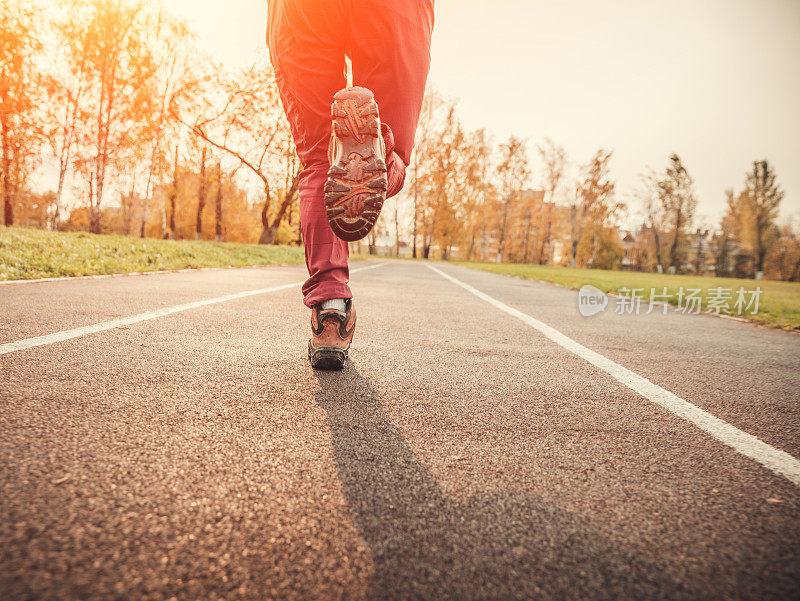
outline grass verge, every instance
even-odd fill
[[[709,289],[721,288],[732,290],[732,297],[729,303],[731,314],[768,327],[787,330],[800,330],[800,283],[793,282],[761,281],[714,277],[568,268],[538,265],[498,264],[467,262],[458,262],[462,265],[495,273],[557,284],[576,289],[586,284],[592,285],[606,292],[631,294],[622,289],[644,289],[639,294],[643,298],[641,306],[645,307],[653,288],[659,296],[666,286],[669,297],[668,302],[673,305],[679,305],[679,292],[683,287],[685,295],[689,289],[700,289],[703,310],[707,310]],[[736,291],[743,287],[748,292],[760,287],[762,291],[758,300],[759,304],[757,313],[736,314],[735,307]]]
[[[58,233],[35,229],[10,227],[0,227],[0,281],[54,277],[97,275],[207,267],[236,267],[296,263],[303,263],[303,248],[287,246],[275,246],[197,241],[174,241],[111,235],[97,235],[81,232]]]

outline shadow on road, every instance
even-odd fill
[[[575,599],[652,599],[699,598],[696,591],[690,595],[679,583],[669,578],[660,568],[625,551],[587,527],[577,517],[530,494],[505,492],[467,499],[464,503],[448,498],[429,470],[421,463],[387,415],[373,386],[350,362],[342,373],[316,372],[319,388],[315,400],[327,413],[338,472],[356,524],[370,550],[374,566],[372,597],[378,599],[489,599],[544,598]]]

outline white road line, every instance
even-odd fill
[[[740,453],[756,461],[776,473],[786,478],[796,485],[800,487],[800,460],[733,426],[626,368],[575,341],[554,328],[532,317],[497,300],[471,286],[428,264],[429,268],[446,279],[460,286],[474,295],[510,315],[517,318],[538,331],[557,344],[604,371],[626,386],[642,396],[684,419]]]
[[[0,344],[0,355],[6,354],[27,349],[56,343],[116,328],[154,319],[200,307],[226,302],[232,300],[288,289],[301,285],[304,281],[298,281],[268,288],[251,290],[209,299],[177,305],[126,317],[36,337]],[[379,267],[385,263],[376,264],[350,270],[350,274]]]

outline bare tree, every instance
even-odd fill
[[[730,275],[729,265],[733,244],[738,236],[738,214],[737,199],[732,188],[725,191],[726,197],[726,211],[721,219],[718,231],[713,234],[711,242],[711,248],[714,255],[715,269],[715,274],[720,277],[724,277]]]
[[[268,185],[265,189],[267,197],[262,207],[261,215],[262,231],[258,244],[273,244],[281,222],[297,196],[299,185],[300,163],[295,151],[293,143],[289,137],[285,141],[283,161],[284,171],[284,180],[281,192],[281,202],[270,222],[269,211],[271,207],[271,190]]]
[[[556,192],[563,177],[567,164],[567,156],[564,148],[554,143],[550,138],[546,138],[544,144],[537,147],[540,156],[544,164],[546,189],[549,203],[546,207],[543,214],[544,220],[544,231],[537,258],[537,263],[541,264],[545,262],[545,254],[551,242],[553,219],[553,212],[552,208],[556,199]]]
[[[55,8],[58,12],[53,24],[56,42],[64,51],[50,58],[50,70],[45,77],[46,90],[50,101],[43,104],[44,113],[43,134],[58,165],[58,179],[51,225],[52,230],[58,230],[63,202],[64,188],[71,168],[81,123],[86,119],[84,99],[89,83],[88,70],[90,25],[85,4],[77,0],[66,0]]]
[[[669,157],[669,163],[664,174],[656,183],[658,196],[663,207],[666,221],[672,232],[672,239],[669,249],[669,263],[671,268],[679,269],[684,258],[683,244],[686,242],[688,231],[692,224],[697,203],[693,187],[693,180],[676,153]]]
[[[665,221],[665,210],[658,193],[658,177],[653,171],[641,176],[642,186],[636,193],[642,207],[646,227],[652,237],[652,255],[658,267],[662,267],[664,263],[663,253],[664,249],[663,237]]]
[[[706,240],[709,235],[709,230],[707,229],[697,228],[695,235],[695,243],[696,247],[694,267],[694,273],[701,276],[704,272],[705,266],[705,261],[707,250],[705,243]]]
[[[300,163],[293,157],[294,149],[278,96],[273,73],[261,59],[234,77],[221,76],[213,84],[218,96],[209,100],[205,106],[197,107],[185,102],[175,102],[171,112],[196,136],[208,144],[232,157],[242,167],[261,182],[264,195],[261,216],[263,229],[258,243],[269,244],[273,242],[279,226],[295,198],[299,182]],[[287,179],[287,168],[289,175],[282,192],[280,204],[273,209],[273,180]]]
[[[777,239],[778,235],[775,223],[780,203],[784,197],[784,192],[776,182],[776,175],[773,169],[766,160],[753,162],[753,169],[747,175],[745,189],[741,196],[740,201],[749,218],[749,226],[752,232],[753,248],[756,260],[756,267],[759,274],[763,274],[765,259],[771,247]]]
[[[150,127],[146,133],[145,143],[149,151],[146,181],[140,232],[140,237],[145,237],[148,214],[157,180],[169,169],[169,160],[165,151],[167,137],[176,137],[178,133],[170,108],[180,102],[189,102],[198,94],[200,83],[205,79],[198,74],[196,62],[201,55],[194,46],[195,36],[190,31],[185,23],[170,16],[159,6],[153,27],[149,29],[148,45],[158,59],[158,68],[154,75],[151,86],[153,96],[148,117],[150,122]],[[165,209],[162,204],[162,236],[167,234]]]
[[[525,187],[530,176],[530,171],[528,165],[527,148],[525,142],[518,138],[511,136],[507,142],[500,145],[500,161],[497,167],[499,202],[497,233],[498,242],[497,257],[497,262],[502,262],[504,246],[508,232],[509,218],[512,205],[518,201]]]

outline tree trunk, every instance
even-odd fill
[[[531,242],[531,233],[534,228],[532,227],[529,218],[527,225],[526,224],[525,236],[522,255],[522,262],[526,264],[529,262],[529,257],[531,250],[535,245],[535,237],[533,242]]]
[[[552,217],[550,209],[548,205],[547,216],[547,225],[545,234],[538,254],[537,263],[540,264],[545,264],[550,262],[545,260],[545,254],[549,246],[552,233]]]
[[[145,238],[146,230],[146,223],[149,204],[147,194],[143,200],[143,211],[142,218],[140,226],[140,238]]]
[[[120,191],[120,208],[122,212],[124,235],[127,236],[130,234],[130,207],[128,206],[128,202],[125,198],[125,194]]]
[[[162,233],[162,239],[169,239],[169,232],[167,222],[167,206],[162,193],[161,211]]]
[[[95,192],[95,174],[91,172],[89,182],[89,220],[90,232],[96,234],[101,234],[101,214],[97,199],[99,192],[99,183],[98,186],[98,190]]]
[[[135,184],[132,184],[130,192],[126,204],[123,193],[120,196],[121,203],[124,210],[125,228],[125,235],[129,236],[131,232],[131,228],[134,208],[135,188]]]
[[[96,207],[92,207],[90,213],[90,232],[94,234],[102,234],[101,219],[101,211]]]
[[[678,268],[677,262],[677,250],[680,233],[680,230],[682,226],[682,213],[680,209],[679,209],[676,216],[675,233],[670,249],[670,266],[673,267]]]
[[[474,251],[475,241],[475,230],[473,229],[470,242],[467,253],[466,258],[468,260],[472,260],[472,256]]]
[[[503,255],[504,249],[503,247],[505,239],[507,221],[508,211],[508,206],[511,200],[506,200],[504,204],[503,213],[503,217],[502,219],[498,237],[498,248],[496,260],[497,263],[501,263]]]
[[[178,148],[176,145],[174,160],[173,179],[169,197],[170,203],[169,234],[169,238],[173,240],[176,238],[176,203],[178,191]]]
[[[412,248],[412,257],[417,259],[417,240],[418,232],[417,228],[418,220],[418,195],[415,182],[414,191],[414,208],[413,225]]]
[[[259,239],[259,244],[270,244],[274,241],[277,230],[277,224],[275,230],[270,232],[270,225],[268,216],[269,208],[271,204],[271,191],[268,183],[265,178],[263,182],[265,195],[265,200],[262,206],[260,215],[262,226],[262,233]]]
[[[580,237],[582,233],[581,229],[578,226],[578,213],[577,206],[573,204],[570,207],[570,223],[571,227],[570,231],[571,237],[570,266],[574,269],[576,266],[576,261],[577,249]]]
[[[62,168],[60,170],[57,189],[54,203],[55,205],[55,211],[52,219],[51,230],[54,231],[58,231],[58,227],[60,216],[61,201],[63,193],[63,189],[66,173]]]
[[[271,223],[268,222],[267,210],[269,205],[269,188],[265,183],[265,188],[268,198],[262,209],[262,223],[263,229],[259,242],[261,244],[273,244],[277,235],[280,225],[287,211],[291,206],[299,186],[299,174],[293,178],[290,188],[285,191],[283,200],[278,210]]]
[[[99,234],[102,232],[101,219],[101,205],[103,197],[104,189],[106,162],[105,156],[98,160],[98,171],[96,175],[96,187],[94,207],[92,213],[93,216],[92,221],[93,228],[91,233]]]
[[[261,215],[260,214],[262,225],[262,232],[259,239],[259,244],[270,244],[274,241],[277,229],[271,231],[271,230],[268,218],[268,211],[270,203],[269,195],[269,191],[267,191],[267,199],[262,206]]]
[[[159,147],[158,142],[153,146],[145,191],[145,196],[143,202],[143,209],[140,233],[140,237],[144,238],[146,234],[146,225],[148,213],[152,192],[152,188],[155,170],[157,152]]]
[[[264,245],[273,244],[277,234],[278,227],[268,226],[263,229],[259,239],[258,243]]]
[[[168,233],[167,238],[171,240],[176,240],[175,231],[175,220],[176,204],[176,200],[175,196],[171,194],[170,197],[170,215],[169,220]]]
[[[146,225],[148,213],[152,178],[152,168],[151,168],[146,185],[145,194],[143,201],[143,206],[142,217],[140,227],[140,238],[145,238],[146,232]]]
[[[395,224],[395,256],[399,257],[400,242],[399,237],[399,230],[398,215],[397,202],[395,199],[395,208],[394,212]]]
[[[222,188],[221,167],[221,163],[218,163],[217,170],[217,190],[215,212],[215,240],[219,243],[222,239]]]
[[[4,224],[7,226],[12,226],[14,221],[14,210],[11,189],[11,161],[10,150],[8,146],[8,128],[7,115],[4,111],[0,111],[0,143],[2,143],[3,154],[2,159],[3,163],[2,168],[3,196],[4,216]]]
[[[661,246],[660,241],[660,237],[657,230],[655,226],[651,226],[652,228],[655,247],[657,264],[659,265],[663,265]]]
[[[764,269],[765,258],[767,253],[766,248],[762,246],[758,251],[757,256],[757,272],[763,273]]]
[[[699,227],[696,234],[697,238],[697,248],[695,268],[695,272],[699,275],[703,275],[704,271],[705,259],[705,254],[704,241],[707,233],[700,232]]]
[[[790,281],[800,281],[800,259],[799,257],[794,267],[792,274],[790,278]]]
[[[12,187],[9,175],[4,174],[3,178],[4,186],[3,194],[4,198],[4,224],[7,226],[13,226],[14,222],[14,211],[13,196],[11,191]]]
[[[198,194],[198,205],[196,217],[196,223],[195,240],[202,240],[202,215],[206,202],[206,161],[207,149],[203,148],[201,157],[199,189]]]

